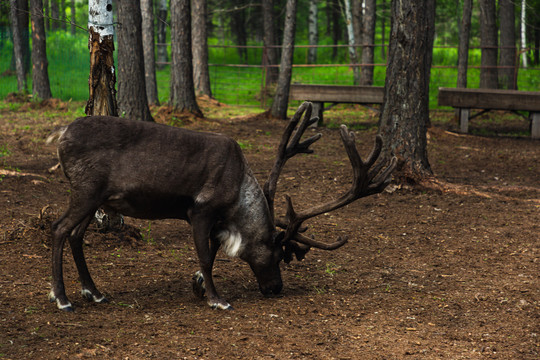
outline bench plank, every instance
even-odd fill
[[[366,86],[323,85],[301,84],[291,84],[290,89],[290,99],[295,100],[318,102],[352,103],[365,104],[382,104],[384,96],[384,87]]]
[[[515,90],[481,89],[453,88],[439,88],[438,103],[441,106],[451,106],[459,110],[459,124],[460,132],[467,133],[470,116],[470,109],[500,110],[519,111],[527,111],[530,113],[531,127],[531,137],[534,139],[540,139],[540,92],[531,92]]]
[[[439,88],[438,104],[441,106],[451,106],[455,108],[489,109],[540,112],[540,92],[531,92],[515,90],[476,89],[458,88]]]

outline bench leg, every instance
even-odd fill
[[[464,108],[460,108],[459,111],[459,129],[461,133],[468,133],[468,126],[470,111],[470,109]]]
[[[313,108],[312,117],[318,117],[319,119],[318,123],[313,124],[313,126],[321,126],[323,123],[323,117],[324,103],[322,102],[313,102]]]
[[[531,120],[531,138],[534,139],[540,139],[540,112],[533,112],[530,114]]]

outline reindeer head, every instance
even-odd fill
[[[295,211],[291,198],[286,194],[287,211],[284,218],[276,219],[274,209],[274,199],[280,174],[287,160],[300,153],[312,153],[311,145],[321,138],[322,134],[316,134],[301,142],[302,137],[306,129],[312,124],[318,121],[317,117],[311,118],[312,104],[305,101],[298,109],[289,122],[283,134],[278,150],[276,160],[267,181],[264,185],[263,189],[274,224],[277,228],[282,229],[279,236],[274,236],[274,245],[273,258],[278,253],[282,255],[282,260],[289,264],[295,254],[297,260],[302,260],[311,247],[327,250],[334,250],[344,245],[348,241],[347,237],[339,237],[335,242],[330,244],[317,241],[312,237],[302,235],[308,228],[303,226],[304,221],[322,214],[327,213],[347,205],[361,198],[382,192],[391,180],[391,174],[395,168],[397,161],[394,156],[387,164],[379,159],[382,147],[382,138],[377,136],[374,148],[366,161],[362,160],[357,150],[353,131],[349,132],[346,126],[342,125],[340,129],[341,137],[352,166],[353,176],[351,188],[336,199],[299,212]]]

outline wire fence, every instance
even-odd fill
[[[209,48],[209,65],[212,94],[218,101],[228,104],[268,108],[275,90],[266,86],[266,77],[271,66],[267,64],[265,57],[269,48],[261,45],[240,46],[212,44]],[[372,64],[350,64],[348,56],[349,45],[296,45],[293,64],[292,82],[306,84],[354,85],[353,67],[373,67],[373,86],[384,86],[387,60],[387,44],[356,45],[356,46],[361,49],[366,46],[373,46],[375,56]],[[74,36],[65,32],[50,32],[47,38],[47,52],[49,64],[49,74],[53,96],[65,100],[85,101],[88,97],[89,56],[86,36],[82,32]],[[437,91],[439,87],[455,87],[457,80],[457,46],[434,46],[430,87],[430,107],[437,107]],[[17,91],[16,75],[12,66],[12,46],[9,34],[9,28],[0,28],[0,99],[4,99],[9,93]],[[515,50],[517,60],[514,69],[515,80],[520,90],[535,91],[540,90],[540,67],[536,66],[523,67],[520,61],[522,52],[519,48]],[[469,51],[468,88],[478,88],[480,83],[481,51],[480,47],[471,47]],[[160,102],[167,102],[169,96],[170,62],[166,61],[158,61],[157,77]],[[317,63],[308,63],[308,51],[313,48],[317,49]],[[170,44],[157,44],[157,46],[167,46],[168,60],[170,60]],[[31,89],[31,75],[27,86]],[[532,53],[538,49],[527,49]],[[508,68],[499,65],[498,69]]]

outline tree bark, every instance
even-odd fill
[[[31,11],[32,33],[32,92],[35,100],[39,99],[44,100],[48,99],[52,97],[48,73],[48,62],[46,52],[46,39],[43,16],[43,5],[42,0],[31,0]]]
[[[25,74],[29,73],[31,60],[30,57],[29,27],[29,13],[28,0],[16,0],[16,10],[18,26],[18,32],[19,32],[22,55],[22,61]],[[16,71],[16,66],[15,47],[13,53],[10,68],[11,69]],[[12,23],[14,21],[10,18]]]
[[[77,35],[76,34],[76,11],[75,0],[71,0],[70,4],[71,10],[70,31],[73,36]]]
[[[202,113],[196,101],[193,78],[193,74],[191,34],[191,15],[190,0],[179,0],[171,3],[171,37],[172,41],[171,48],[172,61],[171,78],[170,103],[177,110],[190,112],[195,115],[202,117]]]
[[[358,46],[362,43],[363,23],[363,16],[362,12],[363,12],[362,0],[352,0],[352,11],[353,23],[355,43],[357,46],[356,48],[357,58],[361,59],[362,48]]]
[[[500,46],[501,46],[499,63],[501,67],[499,71],[499,81],[501,88],[508,89],[517,89],[517,84],[516,80],[517,75],[516,62],[516,44],[515,21],[515,7],[514,0],[499,0],[500,32]]]
[[[480,16],[480,35],[481,57],[480,84],[480,88],[489,88],[496,89],[498,86],[498,80],[497,57],[498,52],[496,16],[495,1],[491,0],[479,0]]]
[[[360,85],[373,85],[374,67],[373,68],[374,59],[374,52],[375,30],[375,20],[376,0],[365,0],[365,10],[363,18],[363,37],[362,41],[363,45],[362,54],[362,63],[361,76]]]
[[[429,89],[426,76],[431,65],[427,54],[429,50],[430,32],[434,30],[429,24],[428,18],[430,6],[428,2],[434,0],[393,0],[391,6],[392,20],[388,64],[385,83],[385,100],[381,111],[379,132],[383,139],[382,157],[387,160],[394,154],[398,159],[398,170],[395,176],[401,181],[418,182],[432,174],[427,155],[427,140],[426,135],[429,118]]]
[[[340,13],[340,9],[339,0],[327,0],[327,11],[328,25],[328,29],[331,29],[332,42],[336,46],[341,38]],[[332,58],[334,61],[337,57],[338,48],[333,46],[332,51]]]
[[[60,27],[60,23],[58,20],[60,16],[60,10],[58,0],[50,0],[50,9],[51,23],[50,28],[53,32],[54,31],[58,30]]]
[[[86,115],[101,115],[118,116],[118,108],[116,98],[116,70],[114,64],[114,48],[113,33],[114,35],[113,21],[112,0],[101,1],[95,0],[89,0],[89,19],[88,23],[89,33],[89,38],[88,45],[90,53],[89,96],[85,110]]]
[[[196,94],[212,97],[208,61],[208,53],[207,30],[206,22],[207,16],[207,0],[192,0],[193,12],[192,11],[193,27],[192,39],[194,83]]]
[[[309,3],[308,28],[308,33],[309,45],[313,47],[308,48],[308,53],[307,60],[309,64],[315,64],[317,61],[317,48],[319,35],[318,28],[318,0],[310,0]]]
[[[527,6],[526,4],[526,0],[522,0],[521,7],[520,25],[521,43],[522,59],[522,63],[524,68],[527,68],[528,66],[527,52],[524,50],[527,48],[526,33],[526,10]]]
[[[248,54],[246,46],[247,46],[246,16],[246,9],[242,6],[244,1],[236,0],[235,4],[239,5],[239,8],[234,11],[230,12],[230,28],[238,46],[237,50],[242,62],[243,61],[246,65],[248,62]]]
[[[471,25],[472,4],[472,0],[464,0],[463,6],[461,23],[459,35],[458,60],[458,71],[457,88],[467,88],[468,57],[469,51],[469,41]]]
[[[360,82],[360,70],[358,66],[358,61],[356,49],[354,45],[356,44],[353,22],[351,3],[351,0],[344,0],[344,10],[346,23],[346,27],[348,36],[348,40],[349,48],[348,46],[349,61],[353,66],[353,81],[354,85],[358,85]]]
[[[264,32],[263,37],[263,45],[267,55],[262,59],[265,61],[262,66],[266,66],[266,87],[274,86],[277,82],[279,74],[278,61],[278,48],[274,47],[279,43],[276,40],[275,17],[274,12],[274,0],[262,0],[263,16],[263,28]]]
[[[141,0],[142,30],[142,39],[144,59],[145,79],[147,100],[148,104],[159,105],[157,86],[156,75],[155,49],[154,30],[153,0]]]
[[[295,35],[296,22],[297,0],[287,0],[286,9],[284,33],[283,40],[281,61],[279,75],[276,92],[271,110],[271,115],[276,118],[281,119],[287,119],[287,112],[290,84],[292,73],[292,66],[294,53]]]
[[[117,29],[118,47],[118,106],[120,114],[124,115],[128,118],[136,120],[149,121],[153,121],[148,105],[146,92],[143,49],[142,44],[142,20],[140,2],[139,0],[117,0],[118,10],[118,21],[121,25]]]
[[[167,22],[166,24],[168,11],[167,8],[168,0],[158,0],[157,32],[157,55],[158,69],[163,69],[166,65],[169,60],[168,56],[166,40]]]
[[[22,35],[20,31],[21,27],[19,23],[19,18],[17,0],[10,0],[10,15],[13,38],[13,42],[15,65],[17,77],[18,91],[20,93],[27,93],[26,72],[24,66]]]

